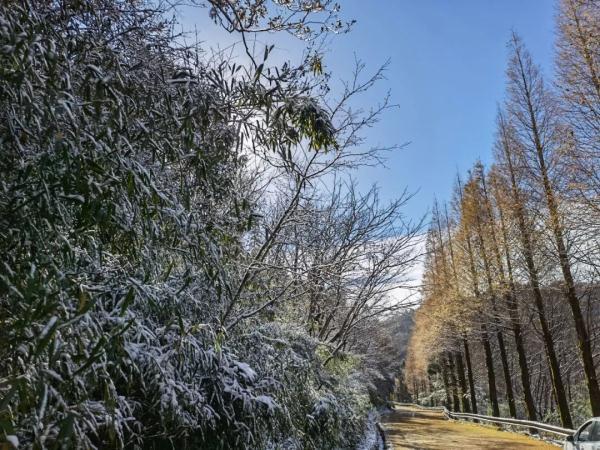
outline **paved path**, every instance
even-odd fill
[[[495,427],[445,419],[441,412],[421,410],[414,408],[402,406],[396,406],[395,410],[384,417],[382,421],[388,439],[393,445],[394,450],[405,449],[421,450],[454,449],[464,450],[495,449],[526,450],[557,450],[557,447],[520,434],[499,430]]]

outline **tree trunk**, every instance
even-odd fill
[[[497,394],[496,381],[491,348],[487,328],[485,324],[481,324],[482,338],[482,342],[485,354],[485,360],[487,371],[488,379],[489,403],[492,410],[492,415],[497,417],[500,415]]]
[[[449,376],[449,382],[451,390],[452,396],[452,408],[454,412],[460,412],[460,403],[458,393],[458,389],[457,382],[455,374],[455,367],[452,355],[452,352],[448,352],[447,355],[448,372]]]
[[[468,391],[462,355],[461,351],[457,351],[453,353],[455,358],[455,363],[457,370],[459,384],[461,393],[460,397],[462,408],[462,412],[470,413],[468,397]]]
[[[503,335],[500,330],[497,330],[497,336],[499,347],[504,377],[505,381],[506,391],[507,400],[511,417],[516,418],[517,415],[512,383],[512,378],[510,372],[510,367],[508,361]]]
[[[501,208],[499,208],[500,220],[500,224],[503,237],[509,288],[505,295],[509,311],[515,343],[515,347],[517,352],[524,398],[528,420],[536,421],[536,411],[532,393],[529,369],[525,349],[518,309],[516,288],[514,282],[510,253],[508,249],[508,237],[503,214]],[[498,250],[498,257],[500,253],[496,242],[496,247]]]
[[[446,362],[444,357],[443,356],[441,361],[442,377],[446,396],[446,402],[445,406],[449,409],[451,409],[452,405],[451,399],[451,395],[448,377],[448,370]]]
[[[490,343],[486,325],[482,323],[481,327],[482,335],[482,343],[484,348],[486,367],[488,378],[489,401],[494,415],[499,417],[499,410],[497,396],[496,384],[494,368]],[[477,300],[481,303],[481,296],[478,285],[478,279],[477,272],[474,261],[473,253],[470,236],[466,235],[467,250],[469,258],[469,262],[474,294]]]
[[[466,337],[463,337],[463,345],[467,370],[467,374],[469,383],[469,387],[471,403],[471,409],[474,414],[477,414],[478,410],[477,405],[476,393],[474,383],[474,378],[471,361],[470,352],[469,346]]]
[[[550,331],[546,317],[539,281],[537,269],[534,262],[533,255],[533,249],[530,234],[526,224],[524,208],[517,183],[511,155],[507,143],[503,147],[505,154],[509,171],[512,192],[518,226],[528,275],[534,298],[534,302],[542,330],[542,335],[550,370],[554,394],[556,398],[562,425],[566,428],[573,428],[572,420],[560,371],[560,367],[556,353],[553,338]]]
[[[534,302],[542,331],[542,335],[549,364],[554,392],[561,417],[561,421],[564,427],[569,428],[573,427],[572,421],[561,375],[560,367],[556,353],[553,340],[547,320],[536,267],[533,258],[533,253],[529,235],[526,229],[524,219],[522,218],[519,225],[521,236],[523,241],[524,253],[528,274],[533,293]]]
[[[504,339],[500,326],[496,302],[496,296],[491,273],[490,264],[484,241],[481,221],[478,212],[475,215],[476,230],[480,247],[481,255],[484,265],[484,269],[488,286],[492,309],[492,320],[496,330],[496,335],[498,343],[506,390],[507,401],[509,406],[510,415],[516,418],[516,409],[510,372]]]
[[[498,200],[496,203],[499,214],[500,225],[500,229],[503,241],[504,255],[506,263],[506,273],[503,261],[499,243],[495,227],[496,220],[486,185],[485,173],[482,172],[482,185],[485,202],[489,218],[491,222],[491,229],[492,247],[496,260],[499,272],[500,279],[504,290],[504,299],[508,309],[519,365],[521,382],[523,390],[523,395],[528,419],[532,421],[536,421],[536,416],[535,407],[531,390],[530,377],[528,364],[525,352],[525,348],[519,314],[516,289],[513,276],[511,258],[508,245],[508,237],[501,204]],[[516,417],[516,411],[513,417]]]

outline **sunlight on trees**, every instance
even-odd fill
[[[570,429],[591,415],[600,416],[600,393],[597,376],[599,323],[597,236],[597,160],[600,149],[600,80],[600,10],[596,1],[585,0],[562,0],[557,20],[559,31],[556,63],[558,78],[555,86],[548,85],[519,37],[514,33],[509,44],[506,102],[499,108],[493,166],[486,169],[477,161],[464,182],[457,180],[452,205],[435,205],[428,235],[428,248],[422,305],[417,314],[406,363],[408,386],[421,401],[464,410],[485,406],[490,413],[554,421]],[[456,382],[456,365],[451,364],[452,354],[463,360],[471,386]],[[460,404],[451,398],[456,394],[471,401]]]

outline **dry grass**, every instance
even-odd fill
[[[396,406],[395,410],[382,420],[389,440],[393,445],[394,450],[403,449],[458,449],[462,450],[499,449],[506,449],[517,450],[524,449],[557,450],[555,446],[515,433],[500,430],[492,426],[487,426],[464,422],[446,420],[441,413]]]

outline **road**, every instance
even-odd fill
[[[493,449],[530,450],[557,450],[557,447],[526,436],[515,433],[499,430],[493,426],[482,425],[459,421],[446,420],[441,412],[421,410],[409,407],[397,405],[395,410],[383,418],[382,424],[386,432],[387,438],[393,446],[394,450],[403,449],[423,450],[452,449],[468,450]]]

